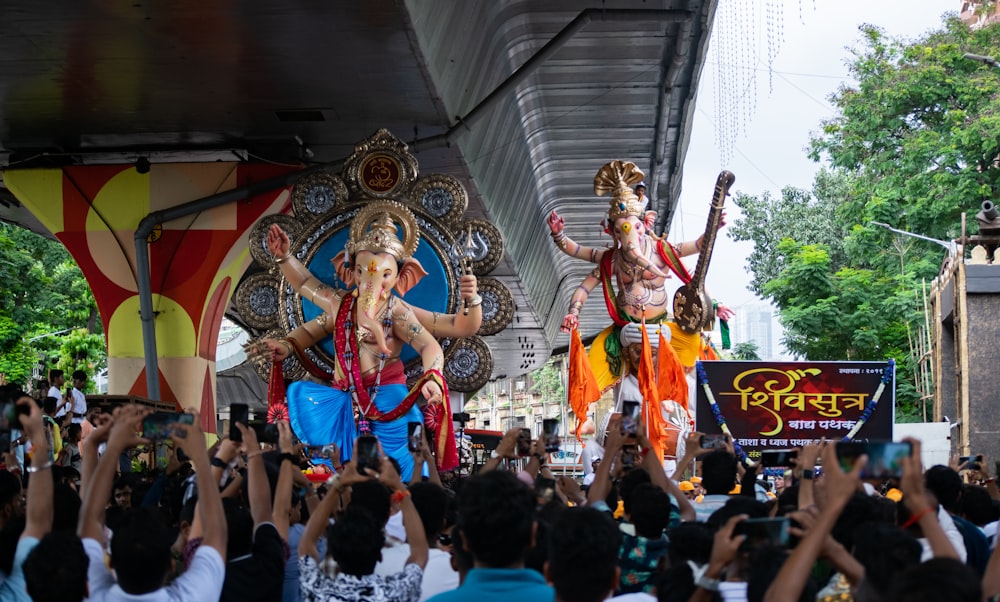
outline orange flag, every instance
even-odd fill
[[[659,346],[657,372],[657,382],[660,400],[671,399],[688,410],[688,400],[689,392],[687,379],[680,361],[672,347],[666,341],[661,330],[659,334]]]
[[[578,330],[574,328],[571,334],[571,340],[569,354],[568,389],[567,394],[568,402],[576,417],[577,423],[575,434],[578,440],[581,440],[580,431],[587,418],[587,412],[591,403],[598,400],[601,394],[597,386],[596,381]]]
[[[666,445],[665,437],[667,425],[660,407],[660,397],[655,377],[650,343],[647,330],[644,323],[642,329],[642,349],[640,362],[637,375],[639,390],[643,398],[643,415],[647,436],[658,459],[662,462]]]

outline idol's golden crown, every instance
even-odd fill
[[[413,256],[419,242],[419,235],[414,215],[404,205],[391,201],[373,201],[360,210],[351,223],[349,239],[345,246],[348,255],[353,258],[359,251],[367,251],[375,253],[390,253],[399,260],[408,259]],[[397,237],[397,224],[402,227],[403,239]]]
[[[645,209],[645,203],[639,199],[633,191],[633,187],[644,180],[645,175],[634,163],[616,160],[602,166],[594,178],[594,191],[597,196],[602,196],[611,193],[608,217],[611,222],[623,217],[632,216],[642,217]]]

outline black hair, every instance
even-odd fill
[[[851,554],[865,567],[865,581],[881,598],[885,595],[890,583],[898,577],[899,573],[912,566],[920,564],[922,547],[915,537],[894,526],[879,524],[868,524],[856,530],[854,537],[854,548]]]
[[[600,602],[612,594],[616,586],[615,577],[621,534],[614,520],[605,513],[592,508],[578,507],[563,510],[553,524],[549,535],[548,576],[560,600],[568,602]]]
[[[726,450],[716,450],[704,456],[702,460],[702,485],[708,495],[728,494],[734,488],[737,472],[737,458]]]
[[[45,535],[30,552],[22,565],[27,591],[34,602],[80,602],[88,596],[88,577],[89,559],[85,551],[81,539],[74,534],[65,532],[54,532]]]
[[[738,515],[745,514],[750,518],[766,518],[769,514],[767,504],[757,501],[753,498],[742,496],[731,496],[722,507],[717,510],[710,515],[707,521],[709,525],[716,529],[721,528],[731,518]]]
[[[844,507],[831,530],[831,536],[848,550],[854,549],[854,536],[859,527],[871,523],[873,517],[882,515],[876,507],[875,498],[861,492],[855,492]]]
[[[76,436],[82,434],[82,426],[78,423],[72,423],[67,426],[67,439],[72,440]]]
[[[670,529],[669,536],[671,544],[668,549],[668,557],[670,565],[674,567],[685,565],[687,561],[692,561],[699,565],[708,564],[713,546],[715,529],[706,523],[698,522],[684,522]]]
[[[0,471],[0,508],[4,507],[14,502],[17,497],[21,495],[22,489],[21,480],[13,473],[7,470]]]
[[[382,483],[373,479],[354,484],[351,489],[351,496],[348,508],[355,506],[366,509],[374,519],[378,521],[380,527],[384,528],[388,520],[391,507],[391,493],[388,487]]]
[[[228,532],[226,557],[231,559],[246,555],[252,552],[254,521],[252,515],[248,508],[239,500],[227,497],[223,499],[223,506]]]
[[[87,376],[86,372],[82,370],[77,370],[72,373],[72,380],[86,380]]]
[[[52,382],[56,379],[64,375],[64,371],[59,369],[51,369],[49,372],[49,381]]]
[[[52,532],[58,532],[75,533],[82,504],[82,501],[77,491],[63,481],[53,485],[53,517]],[[35,473],[35,479],[42,474]]]
[[[536,501],[533,491],[510,472],[492,471],[468,478],[457,498],[458,510],[457,524],[461,529],[465,542],[475,560],[493,568],[507,567],[523,561],[525,552],[531,543]]]
[[[58,401],[55,397],[48,396],[43,398],[41,407],[43,411],[46,415],[52,416],[56,409]]]
[[[650,477],[648,472],[642,468],[636,468],[627,472],[621,479],[619,483],[619,494],[622,500],[623,505],[623,509],[626,515],[631,515],[632,491],[641,484],[650,483]]]
[[[336,563],[343,573],[355,576],[363,576],[372,574],[379,559],[385,542],[383,524],[378,522],[368,510],[356,505],[352,502],[336,522],[327,529],[327,540],[328,554]]]
[[[961,515],[971,522],[981,527],[999,518],[990,495],[984,487],[964,483],[959,504],[959,510]]]
[[[420,517],[427,540],[433,545],[445,524],[445,517],[448,501],[448,497],[443,488],[439,485],[429,482],[421,482],[413,485],[409,488],[411,499]]]
[[[889,587],[883,602],[937,602],[941,600],[952,602],[978,602],[982,600],[982,588],[980,576],[970,567],[955,559],[949,558],[932,558],[926,562],[910,567],[898,574]]]
[[[673,566],[660,575],[656,583],[657,602],[687,602],[695,592],[695,580],[691,567],[685,563]],[[722,600],[718,592],[709,592],[711,601]]]
[[[669,523],[671,504],[669,497],[662,489],[651,483],[641,483],[630,492],[631,508],[630,519],[636,530],[636,535],[652,539],[660,538]]]
[[[161,587],[170,568],[170,547],[172,543],[169,530],[161,515],[153,509],[142,507],[136,507],[122,513],[115,526],[110,546],[112,564],[117,576],[118,584],[126,593],[136,595],[152,592]]]
[[[755,550],[751,553],[746,595],[748,602],[763,602],[766,593],[789,556],[787,549],[776,547],[763,547]],[[811,576],[806,582],[798,597],[801,602],[811,602],[815,600],[818,589]]]
[[[940,504],[950,513],[957,513],[958,503],[962,488],[962,480],[958,473],[949,467],[941,465],[936,465],[928,469],[924,475],[926,488],[934,494]]]
[[[474,560],[470,552],[466,551],[462,532],[460,527],[456,525],[452,529],[451,533],[452,543],[452,548],[451,555],[455,570],[464,577],[465,574],[474,567]]]

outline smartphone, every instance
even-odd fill
[[[543,419],[543,432],[544,448],[546,452],[558,452],[560,448],[560,441],[558,433],[559,425],[559,419]]]
[[[253,420],[248,426],[254,430],[259,443],[263,443],[274,444],[278,443],[279,434],[276,423],[269,423],[259,420]]]
[[[621,457],[622,465],[629,468],[634,467],[637,461],[638,455],[638,447],[634,445],[627,445],[622,447],[622,453]]]
[[[703,449],[726,449],[727,439],[725,434],[709,434],[707,435],[703,435],[700,439],[700,447]]]
[[[792,466],[792,460],[798,457],[798,449],[781,450],[775,449],[773,450],[762,450],[760,457],[760,465],[764,467],[785,467]]]
[[[235,442],[242,442],[242,432],[237,428],[236,424],[241,423],[246,427],[249,422],[249,408],[247,404],[239,403],[233,403],[230,407],[229,439]]]
[[[519,433],[516,443],[516,455],[519,457],[526,457],[531,455],[531,434],[529,428],[522,428]]]
[[[143,437],[152,441],[163,441],[172,438],[171,426],[175,424],[193,424],[193,415],[184,413],[180,414],[168,412],[155,412],[144,417],[142,427]]]
[[[542,477],[537,477],[535,481],[535,492],[538,503],[543,505],[552,501],[554,497],[556,483],[555,479]]]
[[[742,552],[765,547],[787,547],[789,539],[789,518],[753,518],[742,521],[736,525],[733,531],[734,536],[745,534],[746,538],[741,547]]]
[[[363,435],[357,438],[357,456],[356,460],[358,473],[363,475],[366,474],[365,469],[370,469],[377,472],[380,467],[378,444],[377,438],[371,435]]]
[[[902,459],[912,455],[912,445],[908,442],[876,441],[841,441],[836,444],[836,453],[841,467],[845,472],[852,470],[854,463],[858,457],[864,454],[868,456],[868,461],[860,476],[866,478],[882,479],[902,476]]]
[[[418,452],[422,449],[423,435],[423,424],[419,422],[407,422],[408,436],[408,449],[412,452]]]
[[[635,437],[637,433],[641,409],[641,401],[624,400],[622,406],[622,434],[626,437]]]

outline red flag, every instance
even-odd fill
[[[581,441],[580,431],[587,418],[587,414],[590,404],[600,398],[600,393],[597,384],[578,330],[574,328],[571,333],[571,340],[569,354],[569,365],[567,398],[570,407],[573,411],[577,419],[576,438]]]
[[[660,406],[660,397],[655,377],[650,343],[647,330],[644,323],[641,328],[642,334],[642,351],[637,376],[639,389],[644,401],[643,406],[643,415],[647,436],[652,446],[652,451],[661,463],[663,458],[666,445],[665,439],[667,423],[663,416]]]

